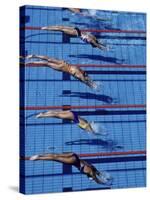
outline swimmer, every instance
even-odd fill
[[[81,13],[81,9],[77,8],[66,8],[69,10],[74,13]]]
[[[86,11],[82,11],[81,9],[77,8],[67,8],[67,9],[75,14],[78,14],[84,17],[92,18],[94,20],[107,21],[111,21],[111,19],[107,18],[102,18],[97,16],[96,14],[97,10],[89,9]]]
[[[111,185],[112,181],[112,178],[108,172],[100,171],[99,171],[91,164],[85,161],[80,159],[78,155],[74,153],[64,153],[62,154],[50,154],[38,155],[34,155],[30,157],[21,157],[21,160],[25,160],[36,161],[40,160],[49,161],[54,161],[66,164],[71,165],[75,167],[82,173],[86,175],[90,179],[88,180],[92,180],[99,184],[102,184]]]
[[[33,55],[29,55],[25,57],[28,59],[37,58],[45,61],[36,61],[26,63],[28,64],[41,64],[51,68],[55,70],[64,72],[68,73],[74,77],[75,78],[82,82],[88,86],[92,89],[99,91],[99,90],[101,86],[100,84],[95,82],[89,77],[87,73],[74,65],[72,65],[68,63],[63,60],[60,60],[48,57],[49,56]]]
[[[83,41],[86,43],[92,44],[90,45],[94,48],[98,48],[98,49],[107,51],[108,50],[108,46],[107,48],[101,41],[98,41],[96,37],[90,33],[83,32],[78,28],[76,27],[64,26],[58,25],[60,26],[48,26],[40,28],[43,30],[54,31],[59,31],[69,35],[78,37]]]
[[[68,110],[66,111],[51,110],[46,112],[40,113],[37,115],[35,116],[38,118],[46,118],[53,117],[61,119],[65,119],[69,120],[74,123],[78,125],[80,128],[85,130],[86,132],[91,133],[97,135],[105,135],[107,134],[105,129],[101,126],[97,126],[96,123],[92,122],[91,123],[84,119],[79,116],[78,116],[77,112]]]

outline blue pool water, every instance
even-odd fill
[[[67,74],[44,67],[31,67],[21,68],[21,84],[21,106],[58,106],[67,105],[90,106],[118,104],[145,104],[146,89],[146,68],[93,68],[92,64],[118,64],[139,65],[146,65],[146,41],[145,34],[129,33],[92,33],[105,43],[110,46],[111,50],[106,52],[95,49],[89,45],[84,43],[78,38],[69,38],[60,32],[36,30],[22,30],[20,35],[21,39],[21,54],[30,54],[45,55],[56,58],[61,59],[73,64],[91,64],[89,68],[83,68],[90,76],[94,80],[103,82],[103,86],[100,92],[94,92],[85,85]],[[97,137],[86,133],[74,124],[58,119],[51,118],[43,119],[36,119],[35,114],[46,110],[31,110],[21,111],[21,151],[21,155],[30,156],[37,154],[51,153],[72,152],[79,154],[85,153],[110,152],[144,151],[146,147],[146,112],[144,108],[118,108],[88,109],[75,109],[79,114],[89,121],[93,121],[101,123],[107,130],[109,136],[101,137]],[[51,161],[21,161],[21,166],[20,170],[21,178],[21,192],[28,194],[54,192],[121,188],[142,187],[146,186],[146,156],[141,154],[137,155],[94,157],[85,158],[97,168],[108,171],[113,177],[113,183],[111,187],[104,185],[100,185],[90,180],[83,174],[73,167]],[[115,29],[124,30],[139,30],[146,31],[146,15],[143,13],[136,13],[101,11],[96,11],[97,17],[112,19],[107,21],[96,20],[89,17],[84,17],[73,13],[66,9],[58,8],[52,8],[33,6],[25,6],[22,10],[20,19],[21,25],[36,27],[40,27],[50,25],[76,26],[82,29],[102,29],[111,30]],[[22,93],[25,92],[25,97]]]

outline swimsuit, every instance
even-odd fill
[[[80,172],[85,174],[88,176],[89,180],[93,180],[93,178],[88,174],[85,173],[87,172],[84,172],[84,168],[86,165],[86,164],[81,162],[78,156],[74,153],[73,155],[76,159],[75,164],[74,162],[74,166],[76,166],[78,168]]]
[[[76,162],[73,164],[81,171],[79,172],[84,173],[84,170],[85,164],[81,162],[77,154],[74,153],[73,155],[76,159]]]
[[[64,62],[62,69],[64,72],[70,73],[71,69],[71,67],[68,63]]]
[[[76,166],[80,171],[80,160],[78,156],[76,156],[78,155],[74,153],[73,155],[76,159],[75,163],[74,161],[74,166]]]
[[[80,162],[80,168],[79,169],[81,173],[84,173],[84,169],[85,165],[84,163]]]
[[[78,115],[75,111],[71,111],[74,116],[73,122],[77,124],[80,123],[79,120]]]
[[[82,73],[84,77],[88,77],[88,74],[84,71],[80,69],[81,74]]]
[[[84,167],[87,165],[81,162],[80,163],[80,169],[79,167],[80,172],[86,174],[89,180],[93,180],[93,176],[92,178],[88,173],[87,175],[84,171]]]
[[[74,28],[77,32],[77,36],[81,37],[79,36],[81,36],[81,32],[79,28],[76,27]]]

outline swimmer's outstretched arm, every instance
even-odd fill
[[[92,89],[96,89],[97,88],[97,84],[88,76],[89,77],[84,78],[82,81],[88,86]]]
[[[104,44],[101,43],[98,43],[94,40],[93,39],[92,44],[93,44],[98,48],[102,50],[108,51],[106,50],[108,50],[108,46],[107,48]]]
[[[98,179],[96,175],[95,175],[92,177],[95,182],[99,184],[102,184],[102,182],[99,178]]]

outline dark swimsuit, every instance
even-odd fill
[[[80,160],[78,156],[74,153],[73,156],[75,156],[76,160],[75,164],[74,162],[74,166],[75,166],[79,169],[81,173],[84,173],[84,170],[85,164],[80,162]]]
[[[81,36],[81,32],[79,28],[76,27],[74,28],[77,32],[77,36],[81,37],[79,36]]]
[[[74,162],[74,166],[78,168],[78,169],[81,173],[86,174],[89,179],[93,180],[93,179],[90,175],[85,173],[84,170],[84,166],[85,168],[86,164],[80,162],[80,160],[78,156],[74,153],[73,155],[76,159],[75,164]]]
[[[74,116],[73,122],[77,124],[79,123],[79,120],[78,115],[75,111],[71,111]]]

